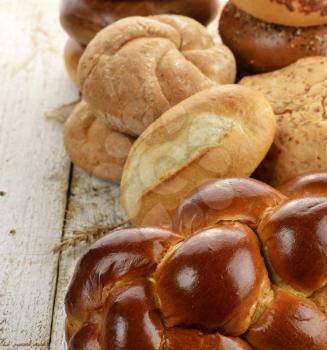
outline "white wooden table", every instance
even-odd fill
[[[69,235],[75,230],[88,230],[98,224],[109,225],[125,220],[119,205],[117,186],[95,180],[77,169],[72,168],[64,150],[62,139],[62,124],[44,119],[44,113],[54,108],[77,99],[78,91],[67,77],[62,60],[62,51],[66,36],[60,27],[58,19],[59,0],[0,0],[0,36],[1,40],[0,59],[0,258],[0,349],[65,349],[63,298],[77,259],[85,246],[54,254],[53,247],[64,235]]]
[[[62,60],[62,52],[66,36],[60,27],[58,19],[59,0],[0,0],[0,173],[0,349],[16,349],[23,350],[46,349],[57,350],[66,348],[64,337],[64,315],[63,299],[77,259],[85,248],[86,244],[54,254],[52,249],[62,238],[71,235],[76,229],[83,232],[92,230],[98,225],[116,225],[126,220],[119,204],[119,188],[115,185],[97,180],[72,167],[65,153],[62,138],[62,124],[45,119],[43,113],[77,99],[78,91],[67,77]]]

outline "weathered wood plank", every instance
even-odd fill
[[[86,232],[94,230],[99,226],[111,226],[118,225],[126,221],[127,219],[121,208],[119,200],[119,189],[117,185],[107,182],[95,179],[77,168],[74,168],[71,191],[68,208],[68,212],[65,229],[65,236],[71,236],[75,230]],[[85,250],[88,244],[80,244],[78,247],[65,249],[62,253],[59,268],[59,274],[56,298],[50,350],[65,349],[64,330],[64,322],[65,318],[64,305],[64,298],[67,288],[75,267],[77,260]]]
[[[0,254],[1,258],[0,279],[0,349],[48,349],[59,255],[52,254],[52,246],[61,238],[65,210],[70,164],[64,152],[62,141],[62,126],[45,120],[42,115],[48,110],[75,99],[78,93],[66,76],[61,57],[64,35],[61,31],[58,21],[58,0],[41,1],[37,0],[0,0],[0,26],[1,40],[0,73],[1,78],[0,93]]]

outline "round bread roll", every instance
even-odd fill
[[[121,201],[131,221],[137,225],[161,225],[167,228],[171,226],[172,215],[182,199],[197,186],[209,179],[230,176],[249,176],[254,171],[266,154],[274,138],[276,123],[271,107],[264,97],[250,89],[237,85],[225,85],[212,88],[201,92],[185,100],[165,113],[146,130],[138,139],[131,150],[125,166],[121,186]]]
[[[277,117],[277,131],[274,143],[265,159],[256,172],[255,176],[267,183],[278,185],[297,175],[309,172],[327,170],[327,154],[326,150],[327,130],[327,57],[313,57],[300,60],[294,64],[283,69],[270,73],[247,77],[241,80],[240,84],[253,88],[258,91],[264,93],[271,104]]]
[[[298,59],[311,56],[327,55],[327,25],[303,28],[283,26],[264,22],[251,16],[229,3],[224,9],[219,23],[219,31],[223,41],[233,52],[241,69],[251,72],[267,72],[282,68],[296,62]]]
[[[78,104],[65,124],[64,133],[64,141],[66,150],[73,163],[89,173],[103,179],[119,183],[121,179],[123,169],[128,153],[132,146],[134,139],[128,136],[115,131],[111,129],[103,122],[96,118],[86,103],[83,101]]]
[[[323,24],[327,24],[327,2],[323,0],[248,0],[231,0],[238,8],[257,18],[267,22],[289,26],[299,26],[301,27],[314,26]]]
[[[66,327],[69,350],[77,350],[90,348],[100,350],[252,350],[327,350],[327,285],[327,241],[323,236],[327,229],[327,197],[310,197],[289,199],[271,187],[252,179],[231,178],[214,181],[204,184],[186,198],[177,211],[175,219],[175,232],[156,228],[131,228],[112,232],[95,243],[79,261],[65,299],[67,316]]]
[[[287,181],[278,187],[278,190],[285,195],[290,198],[294,198],[310,196],[314,195],[315,196],[323,196],[327,197],[327,172],[322,171],[320,172],[314,172],[301,175],[291,179],[292,180]]]
[[[82,45],[78,43],[78,42],[71,38],[69,38],[66,43],[64,50],[64,60],[66,69],[71,79],[76,83],[78,83],[77,72],[79,61],[81,57],[85,50],[85,46]]]
[[[172,14],[183,15],[194,18],[204,24],[208,24],[210,20],[214,18],[217,12],[217,0],[201,0],[201,6],[197,0],[104,0],[62,0],[60,15],[60,19],[63,27],[70,36],[80,43],[85,45],[89,43],[100,30],[120,19],[131,16],[143,16],[167,14]]]
[[[236,69],[234,57],[229,50],[221,44],[214,44],[213,40],[204,27],[194,20],[185,17],[164,15],[155,17],[131,17],[119,21],[101,31],[88,46],[80,61],[78,74],[80,85],[84,98],[91,107],[97,117],[102,119],[115,130],[134,136],[140,135],[152,122],[173,106],[188,97],[200,91],[218,84],[231,83],[235,80]]]

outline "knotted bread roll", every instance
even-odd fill
[[[201,24],[187,17],[163,15],[151,17],[130,17],[117,22],[99,32],[88,46],[80,61],[78,72],[79,84],[85,100],[90,106],[96,116],[106,122],[113,129],[134,136],[140,135],[150,124],[170,108],[193,94],[216,85],[234,82],[236,70],[234,57],[224,45],[214,43],[212,38]]]
[[[135,139],[113,130],[102,121],[96,118],[93,113],[85,102],[81,101],[75,108],[65,124],[64,133],[64,142],[66,150],[73,163],[83,169],[88,173],[103,179],[119,183],[121,178],[125,161]]]
[[[170,228],[172,215],[182,199],[197,186],[210,179],[232,176],[248,176],[252,174],[266,154],[269,149],[274,137],[276,125],[275,117],[267,100],[259,93],[239,85],[224,85],[205,90],[185,100],[165,113],[149,127],[138,139],[134,144],[129,154],[124,170],[121,185],[121,197],[122,203],[131,221],[137,225],[160,225]]]
[[[251,350],[327,350],[327,197],[306,196],[302,198],[290,199],[267,185],[251,179],[232,178],[212,181],[200,187],[183,202],[176,213],[175,224],[175,233],[157,228],[132,228],[113,232],[96,242],[78,263],[66,297],[67,322],[66,327],[69,350],[91,349],[104,350]],[[322,179],[321,190],[326,193],[327,173],[317,175],[316,182]],[[312,182],[313,175],[309,175],[311,179],[296,179],[297,184]]]

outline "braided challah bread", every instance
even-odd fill
[[[93,349],[102,350],[218,350],[327,350],[327,197],[308,195],[309,184],[322,180],[321,191],[326,194],[326,173],[295,180],[297,193],[301,192],[301,181],[306,189],[306,197],[290,199],[271,187],[252,179],[234,178],[213,181],[201,186],[186,199],[177,210],[175,224],[175,233],[158,228],[132,228],[113,232],[96,242],[79,262],[66,297],[67,320],[66,325],[69,350]],[[284,186],[285,190],[295,186],[294,182]]]
[[[120,19],[131,16],[143,16],[167,14],[171,14],[184,15],[193,18],[206,25],[217,13],[217,0],[201,0],[201,4],[196,0],[62,0],[61,6],[60,17],[61,23],[68,34],[74,39],[80,43],[85,45],[95,36],[98,31]]]
[[[163,15],[151,17],[130,17],[117,22],[99,32],[88,46],[79,63],[78,72],[79,84],[84,98],[98,118],[102,119],[115,130],[134,136],[140,135],[152,122],[173,106],[198,92],[216,85],[234,82],[236,71],[235,61],[231,52],[223,44],[215,44],[211,36],[201,24],[187,17]]]

